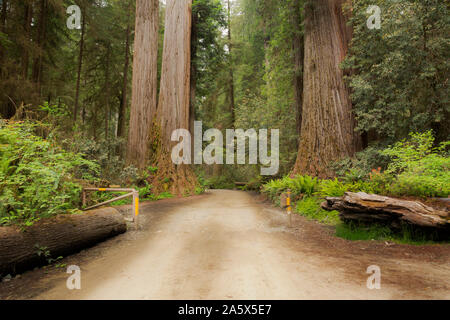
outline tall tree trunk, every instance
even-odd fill
[[[303,73],[304,51],[304,41],[303,34],[301,28],[301,0],[292,0],[292,13],[291,17],[292,21],[293,35],[292,42],[293,40],[293,53],[294,75],[293,79],[294,93],[294,105],[296,112],[296,121],[297,133],[299,137],[301,133],[302,113],[303,91]]]
[[[153,118],[156,113],[157,101],[157,82],[158,60],[159,10],[159,0],[137,0],[136,5],[135,41],[134,43],[135,49],[133,65],[133,73],[132,98],[128,144],[127,153],[127,163],[141,169],[145,168],[149,160],[149,137],[150,129],[153,123]]]
[[[84,42],[86,23],[85,12],[83,12],[82,21],[82,26],[80,44],[80,48],[78,60],[78,67],[77,76],[76,91],[75,102],[73,118],[75,124],[78,116],[79,102],[80,88],[81,76],[83,61],[84,46]]]
[[[6,30],[7,10],[7,0],[3,0],[2,3],[1,22],[1,32],[5,34],[6,34]],[[0,54],[0,78],[2,77],[3,73],[3,67],[5,55],[6,48],[4,48],[0,43],[0,49],[1,47]]]
[[[231,121],[232,127],[234,127],[235,123],[235,107],[234,86],[234,75],[233,71],[232,50],[232,43],[231,22],[231,5],[230,0],[227,0],[228,12],[228,43],[230,62],[230,68],[229,72],[230,72],[229,94],[230,103]]]
[[[32,4],[27,1],[25,4],[24,11],[24,23],[25,43],[31,43],[31,25],[33,12],[32,9]],[[29,48],[25,44],[22,49],[23,50],[22,57],[22,75],[23,79],[27,79],[28,77],[29,61]]]
[[[198,39],[197,20],[197,16],[193,14],[192,18],[191,37],[191,58],[190,91],[190,125],[189,130],[193,138],[194,134],[195,112],[196,105],[195,102],[196,102],[197,80],[197,45]],[[194,139],[192,139],[191,144],[192,151],[194,147]],[[192,153],[192,161],[194,161],[194,153]]]
[[[6,33],[6,28],[7,12],[7,8],[8,2],[7,0],[3,0],[2,3],[2,12],[1,16],[2,30],[3,33]]]
[[[128,103],[128,94],[127,96],[128,88],[128,75],[129,69],[130,43],[131,21],[130,23],[131,17],[131,1],[128,1],[127,25],[126,34],[125,51],[125,55],[124,70],[122,93],[119,111],[118,121],[118,125],[117,134],[118,138],[124,138],[125,133],[125,129],[126,111]],[[122,147],[120,147],[117,153],[120,154],[122,153]]]
[[[178,143],[170,141],[174,130],[179,129],[189,130],[190,124],[190,99],[191,21],[192,0],[167,0],[163,54],[159,102],[158,107],[158,125],[152,136],[152,141],[157,143],[156,160],[155,164],[158,168],[158,172],[153,182],[156,191],[168,191],[176,195],[183,195],[187,193],[193,193],[197,184],[196,178],[190,166],[173,164],[171,157],[172,148]]]
[[[354,155],[359,144],[358,137],[354,131],[355,122],[352,113],[352,106],[348,90],[343,79],[344,74],[339,66],[347,52],[352,30],[347,25],[342,9],[342,4],[347,0],[317,0],[308,2],[305,8],[305,45],[303,114],[301,137],[298,156],[293,172],[322,177],[328,177],[334,175],[329,166],[334,161]]]
[[[36,86],[37,90],[40,95],[41,80],[42,76],[43,58],[43,54],[45,50],[46,28],[47,4],[47,0],[40,0],[40,12],[38,29],[37,42],[37,55],[34,60],[33,67],[32,78]]]
[[[105,112],[105,140],[108,140],[109,136],[110,114],[110,61],[110,53],[111,49],[108,44],[106,62],[105,83],[105,107],[106,105]]]

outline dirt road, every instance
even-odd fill
[[[293,227],[289,229],[285,213],[263,202],[258,196],[247,193],[234,191],[213,191],[206,195],[189,199],[163,201],[146,205],[141,216],[142,227],[141,231],[133,231],[65,259],[63,263],[79,265],[81,269],[82,290],[69,291],[66,287],[66,269],[49,268],[29,272],[10,282],[0,284],[0,298],[7,299],[231,299],[450,299],[450,247],[446,245],[416,247],[375,242],[350,242],[334,237],[332,230],[299,216],[295,217]],[[381,290],[369,290],[366,285],[367,277],[366,270],[371,265],[378,265],[381,269]]]

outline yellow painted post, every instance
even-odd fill
[[[291,198],[291,190],[288,190],[287,195],[288,195],[286,201],[287,209],[289,217],[289,222],[290,228],[292,225],[292,215]]]
[[[136,228],[138,227],[138,223],[139,209],[139,194],[138,192],[134,192],[133,195],[133,202],[134,216],[134,220]]]

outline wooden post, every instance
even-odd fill
[[[134,220],[136,228],[136,229],[138,228],[138,224],[139,208],[139,194],[136,190],[136,192],[133,192],[133,204]]]
[[[287,209],[289,217],[289,226],[292,227],[292,215],[291,198],[291,191],[289,188],[287,192],[287,197],[286,201]]]

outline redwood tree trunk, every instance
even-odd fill
[[[157,99],[158,41],[159,19],[159,0],[137,0],[136,5],[135,48],[133,68],[132,102],[131,107],[130,124],[127,155],[127,163],[141,169],[147,166],[149,159],[149,133],[153,121],[153,117],[156,113]]]
[[[78,60],[77,82],[76,85],[76,93],[75,100],[74,113],[73,118],[74,116],[74,123],[76,123],[78,114],[79,104],[79,98],[80,88],[81,76],[83,60],[84,46],[84,40],[86,24],[85,12],[83,12],[82,21],[82,27],[80,44],[80,48]]]
[[[106,62],[105,83],[105,107],[106,105],[105,112],[105,140],[107,141],[109,137],[110,115],[111,111],[110,110],[110,78],[110,58],[111,52],[110,54],[111,49],[108,44]]]
[[[128,101],[128,94],[127,96],[128,88],[128,79],[129,65],[130,37],[131,27],[130,23],[131,11],[131,1],[128,1],[128,7],[127,28],[126,33],[125,52],[124,73],[123,82],[122,93],[119,111],[118,123],[117,136],[122,139],[125,135],[125,122],[126,112]],[[120,155],[122,152],[122,145],[118,151]]]
[[[230,67],[229,74],[230,72],[229,94],[230,103],[231,123],[232,127],[234,127],[236,119],[235,118],[235,108],[234,87],[234,79],[232,55],[232,44],[231,23],[231,5],[230,0],[227,1],[228,9],[228,41],[230,61]]]
[[[304,40],[301,28],[301,0],[293,0],[291,5],[292,15],[291,15],[293,31],[292,45],[293,49],[294,77],[293,76],[294,96],[294,105],[296,112],[296,121],[297,133],[299,137],[301,133],[302,115],[303,91],[303,74],[304,52]]]
[[[2,3],[2,12],[1,16],[2,30],[3,33],[6,33],[6,28],[7,12],[7,8],[8,2],[7,0],[3,0]]]
[[[1,23],[1,31],[6,34],[6,30],[7,10],[7,0],[3,0],[2,3]],[[1,47],[0,54],[0,77],[2,77],[3,73],[2,67],[5,54],[5,49],[0,43],[0,49]]]
[[[191,44],[192,0],[167,0],[163,54],[161,79],[157,118],[158,125],[152,136],[152,143],[158,145],[155,156],[158,172],[153,182],[156,191],[169,191],[175,195],[181,195],[193,192],[198,182],[189,165],[174,165],[171,158],[172,149],[178,142],[171,142],[172,132],[177,129],[184,129],[189,130],[190,126],[190,80]]]
[[[302,112],[303,117],[298,158],[293,171],[294,173],[305,174],[322,177],[331,177],[333,173],[329,166],[334,161],[354,155],[359,144],[358,137],[354,131],[355,124],[349,92],[344,82],[344,74],[339,66],[347,52],[352,30],[346,24],[347,20],[343,14],[342,5],[346,0],[317,0],[308,2],[305,8],[305,48],[303,105]]]
[[[191,25],[191,56],[190,91],[190,128],[189,128],[192,138],[194,135],[195,113],[196,103],[197,81],[197,72],[198,68],[197,63],[197,45],[198,39],[197,20],[197,16],[193,14]],[[194,148],[194,139],[192,139],[191,144],[191,148]],[[194,153],[192,153],[192,161],[194,161]]]
[[[25,4],[24,13],[24,25],[25,39],[26,43],[31,43],[31,25],[33,12],[33,8],[31,3],[26,2]],[[24,45],[22,49],[23,50],[22,57],[22,73],[23,79],[27,79],[28,77],[29,61],[29,48],[28,48]]]
[[[43,59],[43,53],[45,50],[46,31],[47,5],[47,0],[41,0],[40,5],[40,14],[38,32],[37,42],[38,48],[38,52],[34,60],[32,78],[36,85],[37,89],[40,95],[40,90],[42,77]]]

